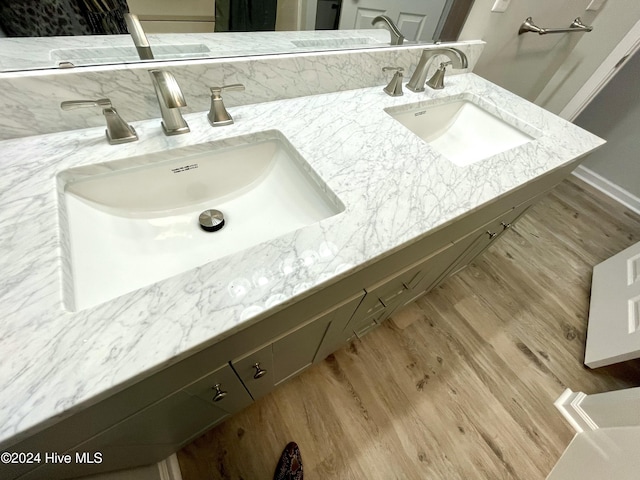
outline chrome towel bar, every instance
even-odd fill
[[[543,28],[536,26],[533,22],[532,17],[528,17],[522,24],[518,32],[519,35],[529,32],[537,33],[541,35],[556,33],[585,32],[591,32],[594,28],[591,26],[584,25],[579,17],[573,21],[569,28]]]

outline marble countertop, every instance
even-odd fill
[[[157,119],[134,123],[141,141],[117,146],[107,145],[102,127],[0,142],[3,172],[0,178],[0,305],[4,314],[0,326],[0,446],[6,446],[157,371],[242,329],[269,314],[373,262],[402,245],[416,241],[427,233],[555,168],[561,167],[601,145],[604,141],[471,73],[448,77],[445,90],[416,93],[406,90],[403,97],[389,97],[377,87],[229,108],[237,123],[223,128],[210,128],[204,112],[186,115],[192,133],[166,138]],[[66,312],[62,299],[61,251],[56,174],[69,168],[274,129],[281,131],[346,206],[345,212],[307,227],[83,311]],[[466,93],[474,93],[488,108],[524,119],[542,135],[530,143],[464,168],[456,166],[389,116],[384,109]],[[247,288],[229,288],[239,282]]]

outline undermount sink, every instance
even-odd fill
[[[65,284],[73,286],[65,291],[65,306],[72,311],[81,310],[266,241],[340,213],[345,207],[283,135],[276,130],[95,165],[66,170],[58,174],[60,217],[64,256]],[[224,214],[224,227],[214,233],[203,230],[199,223],[200,213],[214,208]]]
[[[388,114],[430,145],[450,161],[459,166],[466,166],[489,158],[495,155],[518,147],[528,143],[541,135],[540,131],[521,120],[501,110],[477,96],[467,93],[436,100],[427,104],[423,103],[385,109]]]

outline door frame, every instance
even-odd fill
[[[618,69],[623,66],[634,53],[640,49],[640,19],[612,51],[591,76],[577,92],[559,114],[559,116],[569,121],[573,122],[577,117],[617,73]]]
[[[448,0],[443,10],[443,14],[448,13],[446,19],[441,18],[440,23],[436,29],[436,35],[439,35],[440,41],[456,41],[459,37],[465,22],[470,12],[475,0]],[[317,5],[317,0],[306,0],[299,10],[302,17],[301,28],[305,30],[314,30],[316,17]],[[298,0],[302,3],[303,0]]]
[[[609,82],[634,53],[640,50],[640,21],[638,21],[618,44],[561,111],[559,116],[569,121],[573,122],[579,115]],[[579,165],[572,173],[575,176],[636,213],[640,214],[640,199],[583,165]]]

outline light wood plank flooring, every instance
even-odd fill
[[[306,480],[481,479],[544,479],[572,438],[573,432],[552,404],[565,388],[592,393],[640,385],[640,362],[634,361],[592,371],[582,366],[592,266],[640,240],[640,218],[575,178],[560,185],[473,264],[398,314],[374,332],[344,348],[190,444],[178,453],[184,480],[223,479],[270,480],[281,451],[288,441],[296,441],[301,449]]]

